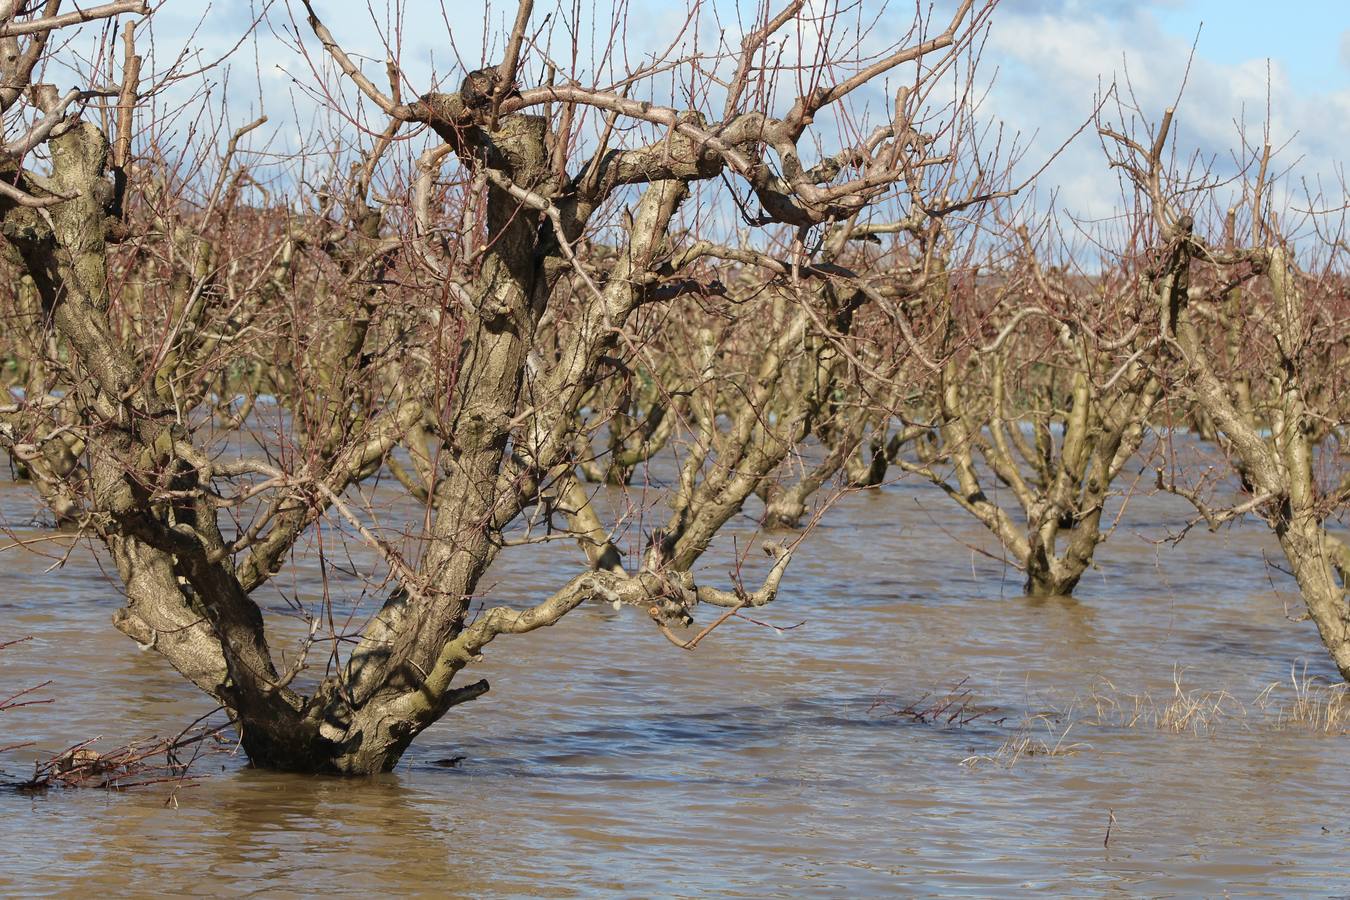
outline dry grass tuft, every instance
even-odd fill
[[[1281,731],[1299,730],[1317,734],[1336,735],[1350,733],[1350,684],[1329,683],[1315,676],[1307,676],[1306,663],[1302,671],[1291,669],[1289,683],[1274,682],[1261,691],[1248,707],[1226,690],[1199,690],[1186,688],[1182,681],[1183,669],[1174,670],[1174,688],[1171,697],[1159,700],[1148,694],[1123,694],[1108,681],[1103,680],[1094,685],[1084,704],[1093,710],[1094,717],[1085,721],[1092,725],[1135,728],[1148,728],[1180,734],[1210,735],[1228,725],[1236,725],[1244,729],[1266,728]]]
[[[1089,743],[1069,741],[1070,732],[1078,726],[1141,729],[1181,735],[1210,736],[1233,725],[1244,730],[1267,729],[1284,732],[1299,731],[1319,735],[1350,735],[1350,683],[1331,683],[1307,673],[1306,666],[1291,670],[1289,682],[1274,682],[1261,691],[1251,704],[1243,704],[1228,689],[1208,690],[1188,688],[1183,682],[1184,668],[1175,668],[1171,695],[1156,697],[1148,692],[1134,694],[1122,692],[1108,680],[1098,680],[1085,697],[1077,699],[1065,710],[1026,716],[993,753],[967,756],[961,763],[966,766],[994,765],[1008,768],[1029,757],[1062,757],[1093,749]]]
[[[1350,683],[1328,683],[1315,676],[1308,676],[1305,663],[1301,676],[1297,669],[1291,669],[1290,686],[1293,691],[1293,699],[1281,703],[1275,700],[1276,693],[1284,685],[1280,682],[1271,683],[1256,699],[1255,705],[1265,713],[1272,727],[1282,731],[1297,730],[1318,734],[1339,735],[1350,733]]]
[[[1155,698],[1150,693],[1134,694],[1120,693],[1110,681],[1103,679],[1094,684],[1083,704],[1095,711],[1088,723],[1092,725],[1131,728],[1146,728],[1173,733],[1212,734],[1226,722],[1236,720],[1246,722],[1248,715],[1246,708],[1227,690],[1195,690],[1184,687],[1182,681],[1183,669],[1175,668],[1172,695],[1162,699]]]
[[[972,767],[983,765],[993,765],[1008,769],[1027,757],[1060,757],[1074,755],[1082,751],[1091,749],[1091,745],[1081,742],[1069,742],[1068,737],[1075,723],[1060,714],[1042,713],[1026,717],[992,754],[973,755],[961,760],[963,766]]]

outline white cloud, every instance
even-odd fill
[[[1332,178],[1350,141],[1350,92],[1314,92],[1292,85],[1283,64],[1258,59],[1223,65],[1205,57],[1203,44],[1189,65],[1190,42],[1164,32],[1145,8],[1102,15],[1043,13],[1006,16],[995,23],[985,61],[1001,67],[990,111],[1026,134],[1037,133],[1029,161],[1041,160],[1090,115],[1095,88],[1116,82],[1123,92],[1131,89],[1146,118],[1156,123],[1186,81],[1176,117],[1174,144],[1182,160],[1195,151],[1222,170],[1231,169],[1232,154],[1240,145],[1239,126],[1245,126],[1248,141],[1259,145],[1269,105],[1270,140],[1277,148],[1288,143],[1281,158],[1287,166],[1299,159],[1298,175]],[[1119,192],[1092,130],[1076,141],[1049,170],[1042,188],[1063,185],[1059,200],[1064,208],[1088,215],[1107,215],[1118,202]]]

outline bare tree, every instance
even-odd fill
[[[1170,108],[1145,139],[1108,126],[1100,128],[1114,165],[1126,172],[1136,191],[1138,216],[1152,234],[1152,265],[1147,273],[1159,301],[1151,330],[1139,340],[1162,349],[1174,397],[1208,421],[1238,484],[1239,498],[1231,502],[1215,499],[1215,474],[1176,463],[1158,469],[1157,486],[1188,499],[1211,530],[1250,514],[1261,518],[1275,535],[1310,616],[1342,677],[1350,678],[1350,551],[1333,529],[1349,498],[1342,445],[1346,416],[1342,388],[1346,363],[1344,243],[1320,227],[1302,254],[1281,225],[1271,180],[1272,150],[1268,139],[1250,155],[1240,174],[1238,202],[1219,207],[1219,180],[1205,166],[1181,171],[1164,152],[1175,121]],[[1144,119],[1137,109],[1126,109],[1120,118]]]
[[[927,478],[997,537],[1012,564],[1025,573],[1024,591],[1031,596],[1069,596],[1120,518],[1106,515],[1108,500],[1119,492],[1114,484],[1140,448],[1162,389],[1147,351],[1135,351],[1139,307],[1148,305],[1148,292],[1128,273],[1073,274],[1071,268],[1045,265],[1026,228],[1008,229],[1013,245],[982,279],[948,277],[930,292],[932,329],[939,332],[937,373],[929,401],[936,443],[923,460],[897,460],[903,469]]]
[[[521,2],[500,63],[469,72],[457,89],[406,100],[397,47],[389,47],[388,89],[378,88],[303,0],[318,74],[325,55],[360,92],[361,108],[341,113],[368,125],[348,170],[282,199],[234,159],[245,129],[221,153],[210,189],[173,184],[173,168],[134,158],[133,109],[142,91],[130,19],[119,84],[54,98],[26,72],[6,75],[21,134],[7,140],[14,166],[0,197],[0,220],[14,266],[31,278],[42,313],[25,319],[25,350],[51,373],[14,403],[5,445],[17,456],[61,438],[73,460],[43,476],[73,503],[71,514],[105,545],[127,592],[116,625],[226,707],[254,764],[291,770],[360,773],[390,769],[419,732],[489,686],[454,682],[496,637],[546,627],[590,599],[636,606],[680,646],[692,647],[673,631],[706,604],[732,610],[773,601],[792,551],[773,544],[758,588],[698,584],[692,569],[748,498],[802,445],[863,358],[848,349],[858,308],[872,301],[858,273],[825,258],[814,235],[888,205],[910,222],[938,221],[1006,190],[972,141],[965,95],[939,100],[968,61],[993,4],[965,0],[935,33],[920,20],[892,47],[870,57],[846,41],[819,42],[798,65],[784,67],[782,35],[806,28],[846,34],[838,9],[806,19],[801,0],[757,12],[757,24],[712,60],[667,53],[603,82],[549,58],[534,37],[531,1]],[[664,406],[680,426],[679,475],[664,501],[669,515],[631,560],[622,555],[575,476],[586,406],[641,366],[661,374]],[[587,561],[551,595],[524,609],[475,604],[479,583],[503,546],[562,534],[583,546]],[[333,591],[298,612],[307,627],[290,655],[275,656],[256,594],[287,566],[304,564],[359,593],[380,589],[384,601],[339,623]],[[46,34],[92,16],[145,15],[142,3],[118,3],[65,15],[54,0],[41,13],[11,10],[3,27],[28,37],[19,58],[42,57]],[[687,201],[696,193],[705,209],[725,179],[756,239],[722,238]],[[899,79],[890,119],[863,133],[852,126],[847,99],[890,76]],[[364,544],[379,574],[351,585],[324,550],[323,533],[335,529]],[[664,319],[702,319],[671,375],[655,358]],[[385,528],[370,498],[393,482],[422,513]],[[686,79],[683,105],[662,102],[657,79],[670,71]],[[108,131],[79,105],[106,96]],[[281,411],[266,428],[259,394],[270,393]],[[836,150],[813,122],[838,120]],[[23,160],[33,150],[50,158],[46,174]]]

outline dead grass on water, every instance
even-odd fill
[[[1177,667],[1174,671],[1172,694],[1156,698],[1149,692],[1134,694],[1119,691],[1108,679],[1101,679],[1094,684],[1083,702],[1084,707],[1093,710],[1088,724],[1122,728],[1136,728],[1180,734],[1209,735],[1228,722],[1247,722],[1248,708],[1226,689],[1210,690],[1187,688],[1182,682],[1183,670]]]
[[[1090,744],[1069,740],[1069,735],[1076,724],[1072,721],[1066,721],[1058,714],[1043,713],[1025,717],[1019,725],[993,753],[972,755],[962,760],[962,765],[972,768],[987,765],[1009,768],[1028,757],[1058,757],[1071,756],[1091,748]]]
[[[1288,681],[1276,681],[1268,685],[1247,705],[1226,689],[1197,689],[1186,686],[1183,681],[1184,669],[1174,669],[1173,689],[1170,695],[1155,698],[1151,693],[1135,694],[1121,692],[1107,680],[1098,680],[1083,702],[1084,708],[1091,711],[1086,723],[1100,726],[1148,729],[1179,734],[1211,735],[1226,728],[1235,727],[1246,730],[1299,731],[1316,734],[1339,735],[1350,733],[1350,684],[1334,683],[1307,674],[1306,663],[1302,668],[1292,667]]]
[[[1301,675],[1297,670],[1292,670],[1289,686],[1294,696],[1286,701],[1275,697],[1277,690],[1283,686],[1281,682],[1272,683],[1258,697],[1254,703],[1270,718],[1273,729],[1284,731],[1297,730],[1316,734],[1339,735],[1350,733],[1350,683],[1329,683],[1306,673],[1306,664]]]
[[[1093,748],[1091,744],[1070,740],[1070,734],[1079,727],[1147,730],[1177,735],[1210,736],[1229,729],[1336,736],[1350,734],[1350,685],[1308,676],[1306,666],[1292,669],[1289,680],[1273,682],[1246,705],[1227,689],[1196,689],[1184,684],[1185,669],[1175,668],[1171,693],[1160,695],[1123,692],[1105,678],[1094,683],[1090,691],[1062,710],[1026,715],[993,753],[972,755],[961,761],[967,767],[990,765],[1010,767],[1030,757],[1067,757]]]

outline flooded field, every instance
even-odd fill
[[[551,630],[497,643],[471,677],[488,677],[493,690],[422,735],[394,774],[360,781],[261,774],[226,753],[207,758],[196,787],[131,792],[55,791],[40,797],[0,792],[0,892],[30,894],[369,895],[391,893],[476,897],[1002,895],[1026,892],[1080,896],[1350,896],[1345,856],[1350,820],[1344,761],[1350,737],[1297,718],[1291,672],[1305,685],[1334,676],[1310,622],[1293,623],[1297,597],[1262,555],[1278,552],[1260,527],[1191,535],[1177,548],[1155,542],[1185,517],[1176,500],[1139,495],[1073,601],[1024,599],[1019,573],[960,544],[986,544],[969,519],[931,489],[904,483],[840,500],[794,560],[780,600],[756,615],[767,627],[731,620],[690,654],[672,647],[634,609],[582,608]],[[109,624],[119,593],[88,547],[47,542],[0,554],[2,637],[34,637],[0,654],[0,695],[46,680],[50,702],[0,716],[0,744],[33,743],[0,759],[5,775],[21,779],[37,757],[96,735],[111,744],[179,730],[211,705],[153,653],[141,653]],[[488,580],[493,601],[527,600],[552,590],[575,571],[575,547],[509,551]],[[0,484],[0,511],[20,539],[51,535],[22,525],[38,508],[25,487]],[[725,554],[706,565],[721,581],[730,563]],[[282,588],[302,597],[316,586],[287,582]],[[285,598],[276,590],[264,602],[282,610]]]

